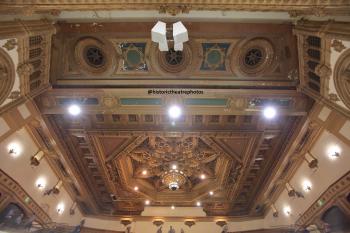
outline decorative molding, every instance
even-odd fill
[[[159,6],[159,13],[164,13],[169,14],[173,16],[175,16],[179,14],[184,13],[188,14],[192,8],[191,5],[185,4],[163,4]]]
[[[186,1],[186,4],[169,4],[169,1],[163,0],[157,1],[157,3],[144,0],[143,1],[133,0],[127,0],[122,3],[117,3],[113,0],[73,0],[68,4],[63,0],[54,0],[49,3],[43,3],[39,0],[34,0],[29,3],[24,4],[22,0],[16,0],[9,3],[4,3],[0,4],[0,9],[4,12],[9,12],[13,14],[23,14],[30,15],[34,13],[51,13],[53,10],[58,11],[66,11],[101,10],[157,10],[162,13],[168,13],[172,15],[176,15],[180,13],[188,13],[189,10],[231,10],[254,11],[278,11],[289,12],[291,16],[315,15],[315,16],[338,15],[349,15],[350,6],[342,0],[327,0],[315,3],[316,2],[310,1],[306,2],[302,0],[288,0],[284,1],[274,0],[269,0],[262,3],[258,3],[254,0],[228,0],[224,3],[219,0],[208,0],[202,1],[190,0]]]
[[[317,65],[315,69],[315,73],[322,78],[329,78],[332,73],[332,71],[330,67],[324,64],[321,64]]]
[[[184,224],[189,227],[191,228],[192,226],[196,224],[195,220],[185,220]]]
[[[154,225],[158,227],[159,227],[164,224],[164,220],[160,219],[155,219],[154,221],[153,219],[153,223],[152,221],[153,225]]]
[[[15,80],[15,69],[14,64],[11,57],[10,57],[6,51],[0,48],[0,104],[2,104],[9,96],[12,90]]]
[[[339,97],[348,109],[350,109],[350,49],[347,49],[346,51],[342,53],[335,64],[333,77],[336,90]]]
[[[346,48],[342,42],[343,41],[337,40],[333,40],[331,45],[334,49],[336,51],[340,53],[341,52]]]
[[[5,48],[9,51],[13,50],[18,44],[17,43],[16,39],[10,39],[2,46]]]

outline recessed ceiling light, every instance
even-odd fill
[[[200,205],[201,207],[201,202],[197,201],[196,205],[199,207]]]
[[[291,215],[291,210],[290,206],[285,206],[283,209],[283,211],[287,217],[288,216]]]
[[[213,190],[212,192],[211,190],[209,193],[210,196],[213,196],[214,194]]]
[[[142,173],[142,175],[147,175],[147,170],[143,170]]]
[[[312,185],[310,181],[308,180],[304,180],[303,184],[302,185],[305,192],[307,192],[311,191]]]
[[[145,200],[145,205],[149,205],[150,204],[150,200]]]
[[[81,109],[80,106],[76,105],[77,104],[73,104],[69,106],[68,109],[69,114],[72,114],[70,115],[76,116],[80,114],[81,113]]]
[[[276,117],[277,113],[277,112],[276,108],[271,106],[268,106],[264,108],[263,113],[264,117],[267,119],[272,119]]]
[[[333,160],[337,159],[340,155],[341,151],[341,148],[337,145],[332,145],[330,146],[329,147],[327,153],[329,158],[332,160]]]
[[[205,174],[201,174],[200,177],[203,181],[206,177],[206,175]]]
[[[136,191],[140,190],[139,189],[138,186],[135,186],[134,189]]]
[[[174,204],[173,206],[172,204],[171,209],[174,210],[175,208]]]
[[[168,110],[168,114],[170,118],[175,119],[179,118],[181,116],[182,112],[181,108],[179,106],[175,105],[171,106]]]
[[[61,215],[62,214],[63,214],[65,206],[64,203],[63,204],[62,202],[58,204],[56,208],[57,213]]]
[[[35,183],[36,187],[40,190],[44,189],[46,185],[46,179],[42,177],[41,177],[37,179]]]
[[[172,167],[173,170],[176,170],[177,169],[177,165],[175,164],[173,164]]]

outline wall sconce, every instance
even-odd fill
[[[195,221],[192,219],[186,219],[184,223],[185,225],[191,228],[194,224],[195,226]]]
[[[19,156],[20,155],[22,151],[21,146],[17,143],[10,143],[8,146],[8,152],[11,156],[15,158]]]
[[[131,224],[132,223],[132,219],[130,218],[122,218],[120,222],[120,223],[126,227],[127,226]]]
[[[152,224],[158,227],[164,224],[164,220],[162,219],[154,219],[152,223],[154,223]]]
[[[287,192],[289,197],[293,197],[297,194],[296,193],[294,189],[290,184],[288,181],[285,185]]]
[[[50,195],[51,193],[54,194],[59,194],[60,190],[61,186],[62,188],[63,183],[60,179],[55,186],[51,189],[45,191],[44,195]]]
[[[333,145],[329,147],[327,152],[328,156],[331,160],[335,160],[336,159],[340,156],[341,150],[341,148],[340,147],[336,145]]]
[[[46,179],[42,177],[41,177],[37,179],[35,183],[36,187],[40,190],[43,190],[45,188],[46,184]]]
[[[216,225],[220,226],[221,227],[225,226],[226,224],[227,226],[227,221],[222,219],[218,220],[216,220]]]
[[[38,152],[33,156],[30,158],[30,164],[33,166],[38,166],[40,165],[40,161],[44,156],[45,155],[43,151],[40,151]]]
[[[308,164],[309,168],[314,169],[314,168],[318,168],[318,160],[312,155],[310,151],[306,152],[308,153],[305,153],[304,159]]]
[[[61,215],[62,213],[63,215],[65,204],[64,206],[64,202],[63,204],[62,202],[58,204],[56,208],[57,213]]]
[[[270,204],[272,205],[270,206],[273,212],[272,211],[273,215],[272,213],[273,217],[277,218],[279,213],[278,212],[274,204]]]
[[[290,216],[291,214],[291,210],[290,206],[285,206],[283,210],[283,212],[284,212],[286,216]]]
[[[70,215],[74,215],[75,214],[75,210],[77,206],[77,203],[75,202],[73,202],[71,207],[70,208],[69,213]]]
[[[307,192],[311,191],[312,185],[310,181],[308,180],[304,180],[303,185],[302,183],[303,189],[306,193]]]

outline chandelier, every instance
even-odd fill
[[[175,191],[179,189],[180,187],[181,186],[186,183],[186,177],[183,171],[172,169],[168,171],[165,171],[162,176],[162,182],[169,187],[170,190]]]

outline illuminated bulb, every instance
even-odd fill
[[[288,216],[291,214],[291,208],[289,206],[285,206],[287,207],[284,207],[283,211],[287,217]]]
[[[203,180],[206,178],[205,174],[201,174],[200,178]]]
[[[340,147],[336,145],[333,145],[329,147],[327,152],[328,156],[331,160],[335,160],[336,159],[340,156],[341,150],[341,148]]]
[[[63,215],[64,210],[64,206],[65,208],[64,203],[59,203],[56,208],[57,213],[61,215],[62,213]]]
[[[174,204],[173,206],[172,204],[171,209],[174,210],[175,208]]]
[[[176,124],[173,120],[171,123],[172,126],[175,126]]]
[[[196,204],[198,207],[201,206],[201,202],[198,201]]]
[[[148,201],[147,199],[145,202],[145,205],[149,205],[150,203],[149,199]]]
[[[214,194],[213,190],[212,192],[211,190],[209,193],[210,196],[213,196]]]
[[[38,189],[41,190],[45,188],[46,184],[46,180],[42,177],[41,177],[37,179],[35,184]]]
[[[143,175],[147,175],[147,170],[143,170],[142,173]]]
[[[182,112],[180,107],[175,105],[173,106],[171,106],[168,110],[168,114],[170,118],[175,119],[179,118],[181,116]]]
[[[20,155],[22,151],[20,145],[16,143],[10,143],[8,146],[8,152],[11,156],[15,158],[19,156]]]
[[[277,116],[277,112],[276,108],[269,106],[267,107],[265,107],[263,111],[263,114],[266,119],[271,119],[275,118],[276,114]]]
[[[177,165],[173,164],[172,167],[173,170],[176,170],[177,169]]]
[[[307,192],[311,191],[312,185],[310,181],[306,180],[303,182],[303,188],[305,192]]]
[[[72,104],[74,105],[70,105],[68,109],[69,114],[74,115],[72,116],[76,116],[80,114],[81,113],[81,109],[78,105]]]
[[[134,189],[136,191],[140,190],[139,189],[138,186],[135,186]]]

